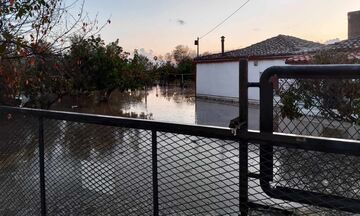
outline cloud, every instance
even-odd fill
[[[252,30],[256,32],[261,31],[261,29],[259,28],[253,28]]]
[[[177,19],[176,22],[180,25],[184,25],[187,23],[185,21],[181,19]]]
[[[182,19],[178,18],[177,19],[173,20],[175,19],[169,19],[169,22],[171,22],[175,23],[179,25],[185,25],[186,23],[186,21]]]

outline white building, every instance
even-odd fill
[[[238,101],[239,91],[239,59],[248,59],[248,78],[249,82],[259,82],[259,79],[263,71],[272,66],[281,66],[286,64],[286,59],[304,52],[308,52],[316,49],[322,46],[322,44],[313,42],[290,36],[283,35],[279,35],[242,49],[225,52],[209,55],[199,57],[195,59],[196,63],[196,97]],[[249,88],[249,101],[257,103],[259,100],[259,92],[258,88]]]

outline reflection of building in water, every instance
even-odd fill
[[[348,122],[341,122],[317,116],[312,116],[308,115],[300,118],[291,120],[287,118],[283,118],[279,116],[274,115],[274,131],[284,133],[304,135],[326,137],[338,138],[355,139],[359,139],[360,127],[352,124]]]
[[[233,103],[214,101],[207,100],[201,99],[196,99],[196,124],[203,125],[211,125],[228,127],[231,120],[239,116],[239,103]],[[259,105],[249,104],[249,129],[258,130],[259,128]]]

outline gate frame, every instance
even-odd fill
[[[292,79],[360,79],[360,65],[312,65],[310,66],[277,66],[271,67],[264,71],[260,79],[260,133],[265,134],[273,134],[273,101],[274,97],[273,88],[273,79],[279,79],[283,78]],[[273,179],[273,150],[274,142],[271,142],[266,145],[260,144],[260,185],[263,191],[269,196],[273,198],[324,207],[331,209],[360,213],[360,200],[325,194],[283,187],[272,187],[270,183]],[[345,149],[340,143],[336,146],[340,150],[339,152],[335,151],[334,153],[341,153],[341,149]],[[359,152],[359,149],[355,146],[353,146],[353,154]],[[328,147],[325,143],[324,148]]]

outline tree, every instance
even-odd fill
[[[195,74],[195,66],[193,62],[193,58],[195,57],[195,51],[191,50],[186,46],[182,45],[177,45],[179,46],[176,46],[172,53],[173,59],[175,60],[176,64],[176,74],[178,79],[181,79],[182,82],[184,78],[187,79],[191,78],[190,74],[191,75]]]
[[[0,3],[0,14],[1,18],[0,25],[0,54],[2,58],[23,58],[32,55],[41,55],[41,48],[37,45],[46,43],[47,49],[57,54],[61,54],[63,50],[68,48],[67,43],[73,34],[81,34],[84,38],[91,34],[95,34],[101,30],[104,26],[98,27],[96,19],[91,20],[83,14],[84,6],[84,1],[79,1],[75,0],[71,1],[57,0],[5,0]],[[71,13],[71,11],[77,11],[76,15]]]
[[[100,100],[107,100],[110,96],[111,92],[117,89],[123,89],[126,82],[124,79],[128,61],[128,56],[118,44],[118,40],[107,45],[104,42],[100,37],[91,36],[90,38],[86,39],[79,37],[73,37],[69,54],[66,55],[68,78],[71,80],[73,93],[79,94],[86,93],[93,91],[100,91],[102,99]]]
[[[64,74],[63,54],[68,48],[69,40],[73,34],[78,34],[84,38],[101,30],[103,26],[99,27],[96,20],[89,20],[83,13],[84,0],[83,2],[75,0],[73,2],[58,0],[5,0],[0,3],[0,14],[1,18],[0,25],[0,71],[3,71],[0,75],[1,88],[0,103],[11,105],[17,105],[15,98],[29,98],[31,106],[47,108],[51,102],[63,95],[66,90],[66,82]],[[76,15],[69,13],[79,6],[78,12]],[[68,2],[69,6],[65,4]]]
[[[142,87],[151,85],[153,83],[155,74],[155,67],[156,67],[152,61],[150,59],[143,55],[139,54],[137,50],[136,51],[135,49],[133,58],[129,60],[128,68],[127,85],[124,85],[123,89],[125,90],[125,88],[136,89]]]
[[[194,65],[193,59],[189,58],[185,58],[183,59],[178,63],[177,68],[178,74],[194,74],[195,72],[195,63]]]
[[[165,84],[170,81],[173,81],[175,78],[176,72],[177,72],[174,64],[170,61],[159,61],[156,66],[155,73],[157,77],[161,84]]]
[[[178,64],[185,59],[193,59],[195,56],[195,51],[189,49],[189,47],[183,45],[179,45],[175,47],[175,48],[172,52],[173,59],[174,59],[177,64]]]
[[[316,79],[312,80],[306,79],[303,80],[297,80],[283,85],[284,87],[279,89],[277,93],[280,97],[280,112],[283,118],[296,119],[304,116],[300,109],[304,108],[310,110],[316,108],[322,117],[332,119],[338,121],[344,121],[360,125],[360,80],[356,79],[333,80],[329,79],[320,80]],[[359,63],[359,60],[350,56],[346,53],[331,51],[322,51],[313,56],[312,64],[350,64]]]

